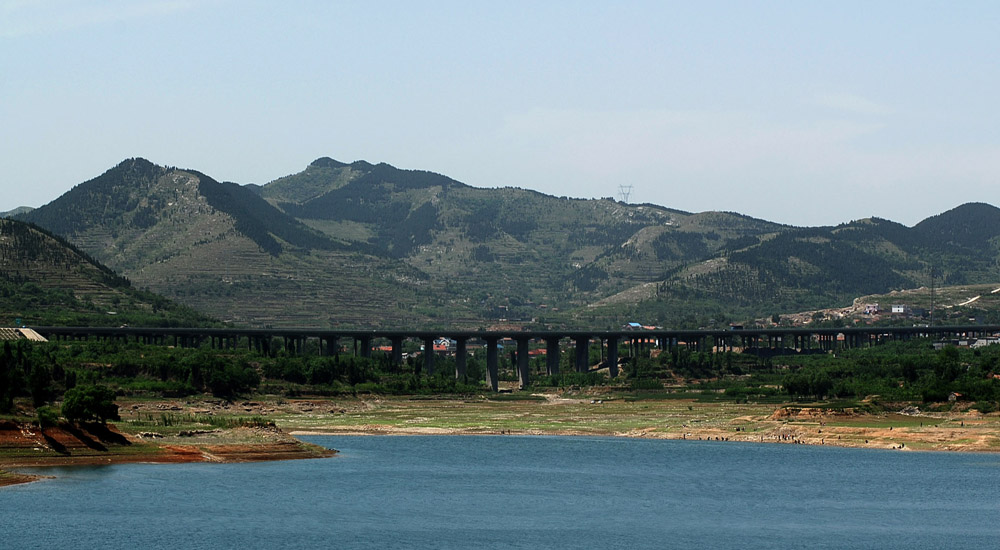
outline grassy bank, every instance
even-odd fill
[[[919,450],[1000,451],[1000,416],[962,407],[937,411],[908,409],[906,415],[889,408],[880,411],[874,403],[856,403],[853,408],[840,402],[772,404],[719,402],[684,399],[636,398],[640,395],[591,392],[548,393],[429,398],[366,396],[350,398],[287,399],[268,397],[234,403],[213,400],[168,403],[147,400],[123,412],[123,429],[138,430],[162,407],[179,407],[171,413],[186,418],[244,418],[265,419],[291,434],[318,433],[343,434],[495,434],[580,435],[795,443]]]

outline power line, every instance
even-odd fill
[[[621,199],[621,202],[625,203],[629,203],[629,199],[631,194],[633,190],[633,185],[629,184],[630,185],[619,185],[619,195]]]

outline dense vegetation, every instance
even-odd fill
[[[684,351],[660,357],[645,368],[666,369],[676,374],[697,376],[703,381],[694,387],[724,389],[727,397],[753,399],[777,397],[805,401],[828,400],[846,400],[856,403],[866,400],[897,403],[939,403],[948,401],[951,395],[960,400],[974,402],[982,412],[996,411],[1000,398],[1000,381],[994,375],[1000,374],[1000,346],[991,346],[979,349],[965,349],[951,346],[935,351],[927,341],[890,343],[871,348],[843,350],[834,355],[824,353],[759,359],[744,355],[722,354],[688,354]]]
[[[168,171],[165,167],[158,166],[144,159],[128,159],[101,175],[75,187],[51,203],[43,210],[36,209],[21,217],[60,235],[69,236],[83,231],[98,219],[112,231],[132,224],[132,214],[140,208],[141,197],[151,184]],[[139,224],[146,223],[140,213]],[[120,216],[126,212],[129,216]]]
[[[66,240],[37,225],[0,218],[0,274],[5,279],[12,282],[26,282],[30,276],[26,271],[29,263],[47,263],[53,266],[69,270],[78,269],[78,263],[90,264],[98,276],[97,282],[113,288],[120,288],[129,286],[128,280],[98,262]]]
[[[30,326],[101,326],[196,327],[218,326],[218,322],[190,308],[182,306],[154,293],[128,288],[120,293],[111,295],[105,300],[100,297],[79,296],[70,289],[44,287],[33,281],[18,283],[0,280],[0,325],[7,326],[21,325]]]
[[[469,357],[466,377],[455,380],[453,359],[438,358],[433,377],[423,372],[423,360],[417,354],[398,366],[381,354],[369,359],[343,354],[333,356],[272,354],[268,355],[243,350],[177,349],[114,341],[65,343],[5,343],[0,354],[0,413],[14,410],[16,398],[28,398],[36,408],[63,400],[64,416],[68,401],[75,418],[113,418],[107,395],[181,397],[204,394],[231,400],[256,394],[330,396],[364,393],[407,395],[432,394],[477,394],[485,391],[482,350]],[[910,403],[935,407],[948,406],[948,401],[968,402],[984,413],[1000,409],[1000,345],[974,349],[950,346],[935,351],[929,341],[910,341],[830,353],[808,353],[767,357],[748,353],[720,352],[696,352],[683,348],[628,358],[629,349],[622,347],[622,376],[609,381],[606,371],[572,372],[570,353],[563,353],[563,375],[545,376],[544,358],[531,360],[533,386],[526,391],[594,387],[638,396],[780,403],[794,401],[866,408],[890,407],[896,410]],[[500,380],[516,381],[514,353],[501,354]],[[591,364],[601,362],[600,349],[591,348]],[[104,403],[88,407],[85,412],[74,412],[79,403]]]

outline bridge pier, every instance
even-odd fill
[[[589,336],[578,336],[576,339],[575,367],[577,372],[581,373],[585,373],[589,371],[589,350],[590,340]]]
[[[530,384],[530,374],[529,349],[530,339],[525,337],[520,337],[516,339],[517,345],[517,370],[519,385],[519,389],[524,389]]]
[[[487,384],[493,392],[498,392],[498,352],[497,348],[498,338],[492,337],[486,337],[487,357],[486,380]]]
[[[335,356],[339,355],[339,336],[331,336],[326,339],[326,356]]]
[[[424,339],[424,366],[427,376],[429,377],[433,376],[434,370],[434,360],[435,356],[434,347],[434,337],[428,337]]]
[[[372,346],[372,337],[367,335],[359,337],[355,339],[355,343],[356,349],[359,343],[360,345],[360,357],[365,358],[371,358],[372,352],[371,348]]]
[[[614,336],[608,336],[606,341],[607,343],[607,362],[609,370],[609,375],[612,379],[618,376],[618,357],[619,353],[618,346],[618,337]]]
[[[560,337],[546,339],[546,345],[547,355],[546,360],[547,374],[551,376],[554,375],[558,375],[560,370]]]
[[[455,372],[456,379],[462,380],[466,377],[467,369],[467,342],[468,338],[464,337],[458,337],[456,340],[455,367],[456,371]]]
[[[390,338],[391,342],[391,361],[393,365],[401,365],[403,361],[402,356],[403,353],[402,348],[404,340],[402,336],[393,336]]]

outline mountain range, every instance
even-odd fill
[[[219,182],[196,170],[159,166],[141,158],[129,159],[44,206],[14,216],[47,229],[140,286],[223,320],[249,326],[303,325],[325,327],[454,326],[472,328],[507,323],[554,327],[616,327],[627,320],[666,326],[707,326],[775,313],[838,306],[858,296],[929,285],[991,283],[1000,279],[1000,209],[984,203],[968,203],[909,227],[876,217],[829,227],[794,227],[727,212],[691,213],[655,205],[555,197],[516,187],[479,189],[435,173],[359,161],[348,164],[323,157],[299,172],[261,186]]]

